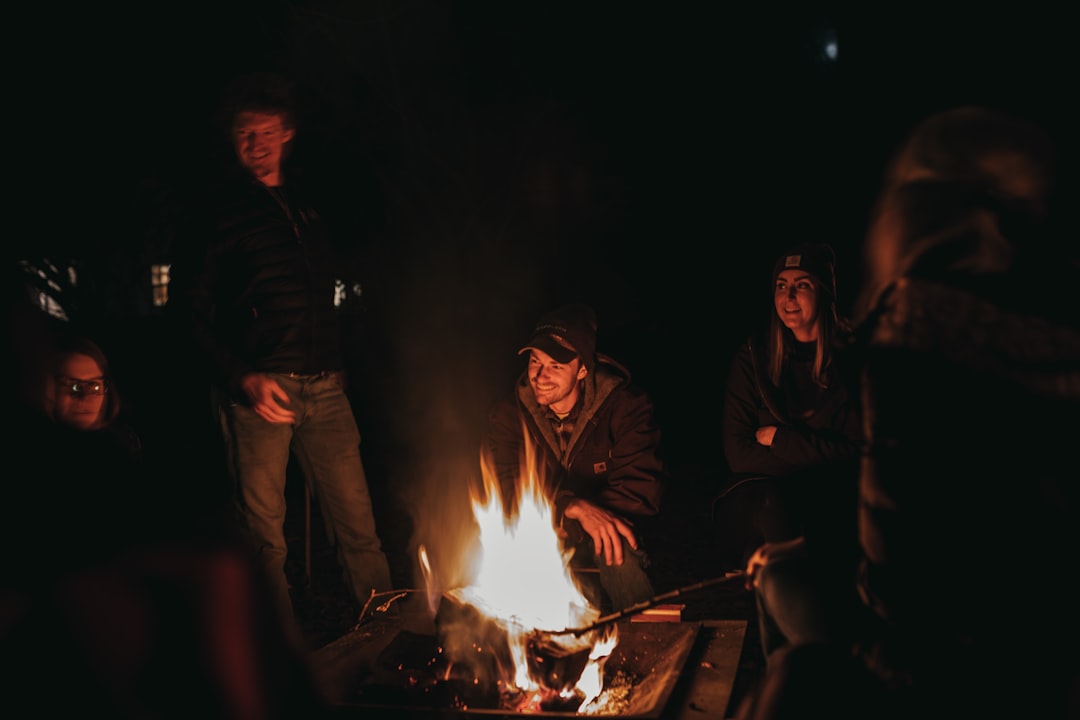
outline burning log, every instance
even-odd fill
[[[737,572],[703,581],[658,595],[650,599],[598,619],[586,627],[560,632],[549,632],[533,631],[527,638],[527,657],[530,678],[537,683],[544,693],[552,696],[552,700],[572,696],[590,657],[590,651],[596,644],[595,640],[580,641],[586,635],[596,636],[599,630],[629,616],[685,594],[742,577],[743,573]]]
[[[496,620],[483,614],[475,607],[458,601],[449,595],[443,595],[435,620],[436,631],[443,650],[449,661],[455,665],[454,672],[457,676],[471,679],[475,684],[496,687],[502,695],[510,694],[502,679],[515,677],[514,662],[506,631]]]
[[[620,627],[619,642],[604,665],[604,691],[588,705],[580,704],[580,694],[574,693],[563,697],[551,692],[527,694],[513,688],[489,686],[479,681],[460,663],[449,658],[434,635],[400,631],[379,654],[372,669],[357,687],[350,704],[359,708],[369,708],[378,717],[448,717],[447,712],[463,713],[462,718],[492,714],[525,714],[540,717],[565,717],[574,715],[634,717],[659,717],[673,692],[698,636],[698,623],[628,623]],[[559,648],[537,645],[538,650],[556,655],[562,652]],[[580,658],[560,657],[557,662],[580,662]],[[541,644],[550,637],[543,633],[535,637]]]
[[[594,632],[585,636],[576,636],[560,631],[520,630],[515,634],[525,634],[524,659],[529,681],[538,688],[537,698],[521,691],[521,687],[530,684],[523,681],[508,630],[503,621],[495,619],[448,593],[443,596],[435,621],[437,632],[451,657],[457,659],[456,674],[474,677],[476,683],[498,686],[503,706],[522,711],[522,705],[532,705],[545,710],[556,708],[573,711],[588,699],[577,687],[591,661],[601,661],[596,667],[596,684],[600,684],[599,674],[602,670],[602,660],[614,645],[613,633]]]
[[[545,691],[560,694],[572,692],[585,668],[589,658],[591,646],[570,647],[558,641],[557,637],[549,633],[532,632],[527,639],[527,658],[530,677]]]

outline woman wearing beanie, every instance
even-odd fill
[[[848,325],[838,317],[836,306],[835,254],[830,245],[818,243],[795,246],[778,257],[771,271],[773,304],[763,331],[746,339],[733,359],[725,390],[722,430],[725,456],[733,476],[716,505],[719,530],[728,552],[727,563],[748,561],[748,581],[759,587],[759,606],[773,600],[761,590],[775,591],[780,613],[763,607],[759,614],[765,658],[781,645],[834,632],[833,602],[789,601],[787,586],[802,587],[808,573],[831,595],[834,587],[850,588],[856,548],[855,523],[857,463],[861,444],[861,427],[854,382],[846,368],[842,351],[849,337]],[[798,578],[777,571],[774,584],[761,585],[767,574],[756,571],[768,559],[772,571],[787,557],[796,558],[789,571]],[[813,565],[804,564],[805,556],[814,556]],[[853,599],[844,594],[843,605]]]

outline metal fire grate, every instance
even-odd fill
[[[604,666],[605,702],[598,707],[589,706],[581,712],[550,710],[522,713],[500,708],[498,698],[483,689],[438,680],[430,667],[430,659],[438,654],[436,636],[399,631],[379,654],[370,673],[359,682],[350,700],[337,706],[340,711],[355,710],[357,717],[380,716],[423,719],[431,718],[552,717],[616,716],[622,718],[660,718],[674,691],[699,633],[700,625],[695,623],[641,623],[619,622],[619,643]]]

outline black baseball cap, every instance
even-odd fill
[[[532,349],[540,350],[560,363],[569,363],[576,357],[580,357],[585,366],[591,368],[594,363],[597,325],[596,314],[592,307],[582,304],[568,304],[551,311],[541,317],[534,328],[530,338],[518,351],[519,356]]]

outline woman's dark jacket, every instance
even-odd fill
[[[484,445],[484,451],[489,453],[505,499],[510,499],[518,485],[526,435],[535,446],[541,479],[548,485],[559,522],[570,499],[580,498],[589,500],[622,516],[643,518],[658,514],[667,479],[667,472],[661,456],[661,432],[655,420],[653,403],[646,393],[632,384],[629,370],[610,358],[598,353],[596,368],[585,377],[580,413],[564,457],[560,457],[559,443],[545,409],[537,404],[526,373],[520,376],[511,394],[492,409]],[[571,535],[580,538],[580,527],[567,521],[563,526]]]
[[[768,377],[764,340],[751,335],[735,355],[727,380],[722,422],[723,446],[731,477],[724,486],[725,518],[741,561],[761,543],[803,536],[818,567],[835,579],[831,586],[849,585],[856,558],[856,482],[861,440],[861,425],[854,379],[837,346],[827,371],[827,387],[821,388],[811,379],[815,344],[790,341],[780,386],[773,384]],[[755,433],[762,426],[777,426],[771,447],[758,444]],[[749,529],[739,529],[748,521]]]
[[[726,384],[722,423],[723,445],[729,469],[737,475],[787,476],[834,461],[847,461],[856,459],[860,450],[861,432],[857,401],[851,377],[841,370],[841,362],[836,356],[827,371],[828,387],[822,391],[811,414],[805,416],[789,407],[788,392],[772,383],[768,377],[764,341],[754,336],[743,343],[735,355]],[[771,446],[765,448],[756,441],[755,432],[759,427],[777,425],[777,430]],[[788,362],[809,364],[810,358],[791,357]]]

